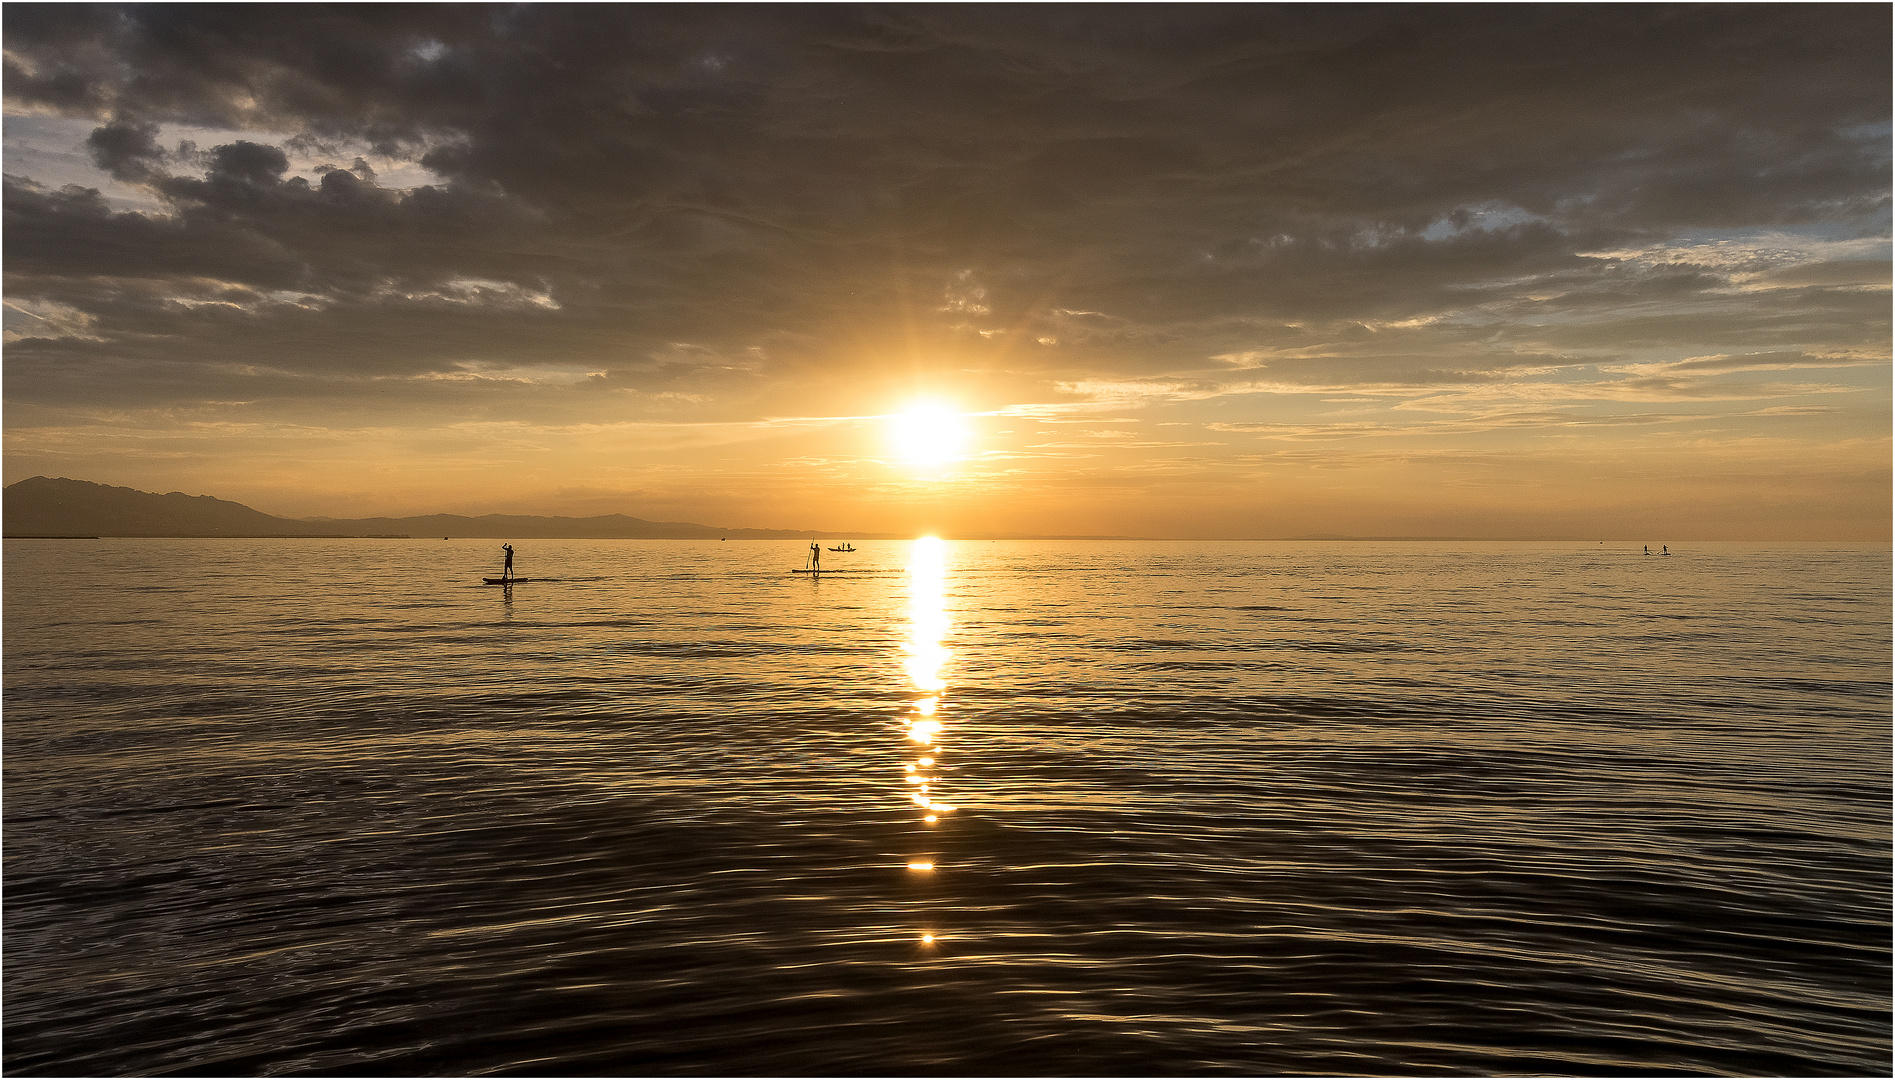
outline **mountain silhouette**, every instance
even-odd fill
[[[300,520],[276,517],[235,502],[177,492],[158,494],[79,480],[35,476],[4,488],[4,533],[10,537],[43,536],[186,537],[449,536],[484,538],[827,538],[843,534],[786,530],[730,529],[685,522],[656,522],[618,514],[583,518],[506,515],[465,516],[455,515]]]

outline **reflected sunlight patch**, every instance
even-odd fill
[[[905,673],[912,687],[923,694],[911,702],[912,714],[904,720],[905,735],[928,753],[903,766],[911,801],[927,813],[925,823],[934,824],[942,805],[933,801],[928,785],[938,778],[927,774],[935,762],[936,742],[944,726],[935,716],[940,709],[947,683],[942,673],[952,654],[943,642],[952,624],[947,612],[945,586],[947,544],[933,536],[917,538],[910,547],[909,568],[909,633],[903,644]]]

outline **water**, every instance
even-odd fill
[[[471,585],[497,566],[497,541],[98,540],[6,542],[5,1070],[9,1075],[342,1074],[1064,1075],[1269,1074],[1887,1075],[1889,1068],[1890,564],[1886,546],[1703,544],[1647,559],[1621,544],[868,543],[826,562],[884,572],[806,579],[797,542],[527,541],[516,587]]]

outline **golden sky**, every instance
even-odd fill
[[[232,499],[284,517],[459,513],[624,514],[735,527],[1046,534],[1883,539],[1890,533],[1888,8],[1879,5],[1173,6],[986,6],[10,6],[6,22],[6,482],[41,474]]]

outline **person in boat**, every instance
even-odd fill
[[[511,544],[503,544],[502,548],[505,553],[504,557],[503,574],[504,579],[513,577],[513,568],[514,550]]]
[[[1645,545],[1643,550],[1643,554],[1648,556],[1651,554],[1649,550],[1649,546]]]

